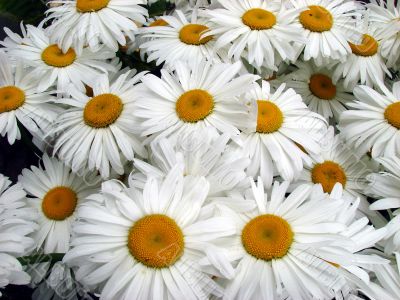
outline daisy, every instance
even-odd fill
[[[292,40],[300,43],[304,43],[301,27],[295,24],[296,10],[285,8],[281,1],[249,0],[242,1],[238,0],[220,0],[219,3],[224,7],[211,10],[207,10],[205,14],[213,24],[210,31],[207,36],[215,35],[217,40],[215,47],[218,49],[224,47],[228,47],[228,58],[232,58],[235,62],[242,56],[250,63],[259,68],[263,66],[269,69],[276,70],[279,63],[283,60],[294,60],[296,52],[292,45]]]
[[[52,44],[49,38],[45,33],[43,29],[27,25],[28,38],[24,39],[24,43],[9,51],[10,55],[25,60],[32,68],[32,76],[39,78],[38,91],[44,91],[56,83],[58,91],[63,92],[68,90],[68,86],[71,82],[84,91],[84,84],[92,85],[95,78],[108,71],[115,71],[112,67],[106,60],[114,57],[116,54],[108,50],[104,47],[99,48],[95,54],[85,47],[80,55],[73,48],[69,48],[68,51],[63,52],[56,44]]]
[[[294,7],[300,11],[297,16],[297,21],[301,26],[307,38],[307,42],[304,46],[304,59],[307,61],[313,58],[317,63],[329,59],[339,60],[352,52],[348,41],[352,41],[357,38],[359,34],[355,26],[355,21],[352,17],[357,14],[355,11],[358,7],[355,1],[339,0],[335,1],[325,0],[290,0]]]
[[[127,160],[132,161],[135,153],[144,158],[147,154],[138,136],[138,127],[133,113],[135,109],[135,102],[138,96],[138,90],[135,84],[140,80],[144,73],[135,74],[136,70],[128,71],[111,81],[104,75],[98,78],[93,88],[93,96],[91,97],[71,86],[69,91],[73,99],[63,99],[58,101],[72,106],[58,117],[53,133],[57,136],[54,147],[54,154],[58,153],[59,157],[76,172],[82,169],[98,170],[103,178],[108,178],[110,174],[110,169],[120,175],[124,173],[123,165]]]
[[[34,243],[33,239],[27,236],[37,228],[35,211],[27,206],[26,194],[19,183],[12,186],[8,178],[0,174],[0,289],[10,284],[22,285],[30,283],[30,277],[23,269],[22,265],[16,258],[24,255],[32,250]]]
[[[175,65],[173,71],[161,70],[161,79],[150,73],[142,78],[143,85],[138,97],[137,108],[133,114],[142,120],[142,136],[153,135],[150,139],[165,137],[173,135],[184,135],[194,130],[206,127],[214,127],[221,133],[227,133],[233,135],[238,135],[239,131],[236,126],[241,123],[245,114],[245,108],[239,101],[237,97],[246,92],[254,81],[259,77],[248,74],[237,77],[237,74],[241,67],[240,61],[234,64],[212,63],[208,61],[195,61],[191,63],[185,63],[178,61]]]
[[[90,196],[93,201],[86,204],[78,211],[80,220],[75,227],[74,248],[66,254],[64,261],[73,266],[77,266],[76,278],[100,294],[100,299],[208,299],[210,294],[222,296],[222,290],[200,266],[198,262],[204,257],[209,257],[220,270],[230,276],[234,273],[231,265],[220,254],[219,248],[213,245],[213,240],[235,234],[234,226],[229,219],[222,217],[202,217],[202,206],[208,193],[209,185],[204,177],[184,179],[177,171],[172,171],[160,182],[152,178],[148,179],[142,191],[115,181],[103,182],[101,193]]]
[[[247,169],[248,175],[254,178],[261,176],[266,187],[270,185],[276,172],[286,180],[291,181],[297,179],[304,165],[312,162],[307,153],[317,155],[320,151],[319,141],[323,136],[326,129],[326,123],[321,116],[310,111],[296,92],[292,89],[285,90],[285,84],[281,85],[273,94],[270,90],[270,84],[266,81],[262,81],[261,85],[253,84],[253,89],[244,96],[244,100],[249,106],[250,112],[247,119],[247,126],[242,128],[241,138],[244,155],[252,161]]]
[[[343,111],[347,110],[346,103],[352,101],[353,97],[348,90],[344,88],[342,80],[334,80],[332,77],[332,70],[324,67],[317,67],[313,62],[304,62],[299,60],[294,64],[297,68],[296,70],[286,75],[280,80],[286,83],[288,87],[295,89],[296,92],[300,94],[303,100],[307,105],[311,111],[315,112],[323,116],[327,120],[332,120],[337,123]]]
[[[358,83],[372,87],[379,86],[378,82],[383,82],[386,74],[391,78],[391,74],[386,66],[380,50],[381,46],[379,42],[379,37],[377,33],[377,27],[370,24],[368,11],[363,19],[358,19],[356,26],[363,34],[361,41],[357,44],[349,43],[352,53],[344,60],[338,63],[334,69],[333,78],[336,81],[343,77],[344,79],[344,86],[348,89],[352,90]]]
[[[70,246],[71,226],[76,217],[76,209],[85,202],[85,197],[94,192],[98,187],[100,183],[100,179],[94,174],[90,173],[82,174],[85,177],[81,177],[74,173],[66,166],[56,159],[44,155],[42,159],[43,166],[36,167],[32,166],[31,169],[24,169],[19,177],[19,181],[30,197],[29,204],[37,211],[39,227],[34,234],[35,245],[37,249],[43,249],[43,254],[60,253],[64,253],[68,251]]]
[[[118,45],[126,46],[126,37],[134,41],[134,33],[137,29],[137,25],[133,22],[145,23],[145,16],[148,16],[148,12],[144,7],[140,6],[146,4],[147,0],[126,0],[121,2],[120,0],[100,0],[96,1],[88,0],[52,0],[49,4],[62,4],[62,5],[49,8],[47,11],[48,16],[45,20],[52,20],[53,21],[48,30],[51,34],[51,38],[57,43],[64,53],[72,46],[79,54],[83,47],[88,45],[91,50],[96,52],[102,43],[115,52],[118,51]]]
[[[3,137],[7,135],[8,143],[12,144],[17,140],[21,139],[21,135],[18,122],[33,134],[42,138],[48,131],[50,126],[56,117],[60,109],[53,104],[51,104],[55,99],[49,92],[37,93],[37,87],[41,78],[36,78],[26,74],[26,70],[19,60],[16,67],[11,66],[10,61],[5,53],[0,50],[0,133]]]
[[[369,87],[365,86],[357,86],[354,90],[354,94],[357,99],[354,103],[349,104],[350,110],[343,112],[339,125],[348,144],[361,154],[364,154],[370,151],[373,158],[382,156],[387,157],[400,155],[400,82],[393,83],[393,92],[390,92],[382,83],[380,87],[384,94],[381,94]]]

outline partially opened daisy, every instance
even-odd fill
[[[357,86],[354,90],[354,94],[357,99],[354,103],[349,104],[350,110],[344,112],[341,117],[340,124],[339,124],[343,134],[348,144],[355,148],[360,154],[364,154],[370,151],[373,158],[382,156],[385,157],[400,155],[400,82],[393,83],[393,91],[391,92],[382,84],[383,95],[367,86]]]
[[[68,251],[70,247],[71,225],[75,221],[77,208],[84,203],[87,196],[95,192],[100,185],[100,179],[94,173],[82,173],[82,177],[72,172],[71,169],[56,159],[44,155],[42,159],[42,164],[37,167],[33,166],[29,169],[24,169],[19,177],[19,181],[30,197],[29,202],[31,207],[35,208],[39,216],[38,221],[39,225],[39,229],[34,233],[35,245],[37,249],[42,249],[44,254],[57,253],[64,253]]]
[[[211,10],[207,10],[205,14],[212,24],[210,32],[206,35],[214,35],[217,40],[215,47],[218,48],[226,47],[228,49],[228,58],[232,58],[236,61],[243,57],[250,63],[259,68],[263,66],[269,69],[276,70],[279,63],[283,60],[294,60],[296,52],[292,45],[293,40],[299,43],[304,43],[301,27],[295,24],[296,10],[286,8],[280,1],[250,0],[220,0],[219,3],[224,7]]]
[[[342,112],[347,110],[346,103],[353,100],[353,96],[344,88],[342,80],[334,81],[332,77],[332,70],[324,67],[317,67],[313,62],[305,62],[298,60],[295,65],[298,69],[284,76],[280,81],[284,81],[288,87],[292,88],[300,95],[311,111],[315,112],[323,116],[327,121],[332,119],[336,122],[338,122]]]
[[[292,89],[287,89],[283,83],[273,94],[270,90],[270,84],[266,81],[262,81],[261,85],[253,84],[253,89],[244,96],[244,101],[249,104],[250,112],[247,118],[248,123],[246,127],[242,127],[241,139],[243,144],[244,156],[249,158],[251,162],[247,170],[248,175],[254,178],[260,176],[268,187],[272,182],[273,176],[278,174],[288,181],[297,179],[305,164],[310,164],[311,160],[308,154],[318,155],[321,151],[319,143],[326,130],[326,123],[321,116],[310,111],[303,102],[301,97]]]
[[[351,48],[347,41],[352,41],[357,38],[359,34],[355,26],[355,20],[353,17],[358,6],[355,1],[339,0],[335,1],[325,0],[291,0],[291,3],[300,11],[297,16],[297,21],[301,26],[307,38],[304,48],[304,60],[314,59],[317,63],[329,59],[342,59],[347,55],[351,53]]]
[[[137,108],[134,113],[142,122],[142,136],[155,135],[150,139],[175,135],[183,135],[207,126],[216,128],[221,133],[227,133],[233,135],[239,135],[238,125],[243,124],[245,113],[245,107],[239,101],[237,97],[249,90],[253,82],[259,77],[248,74],[237,76],[241,66],[240,62],[233,64],[213,63],[203,60],[186,63],[180,61],[175,64],[173,71],[161,70],[161,79],[150,73],[142,78],[143,85],[138,95]]]
[[[30,276],[24,272],[23,268],[17,257],[23,256],[27,254],[31,251],[34,245],[34,240],[28,236],[37,228],[36,219],[37,215],[33,209],[27,206],[26,194],[23,190],[20,184],[11,185],[11,181],[0,173],[0,288],[3,288],[9,284],[21,285],[30,283]]]
[[[47,10],[48,17],[45,20],[52,20],[52,23],[48,29],[51,34],[52,40],[56,41],[60,48],[66,53],[71,46],[79,52],[88,45],[91,50],[96,51],[103,44],[115,52],[118,50],[118,45],[126,46],[126,37],[134,41],[134,34],[137,29],[137,25],[133,22],[145,23],[145,18],[148,14],[147,9],[141,6],[148,2],[145,0],[84,0],[52,0],[49,4],[62,4],[60,5],[55,5]]]
[[[98,78],[93,88],[93,96],[89,97],[83,92],[78,90],[72,85],[69,89],[72,99],[58,100],[72,107],[60,115],[55,124],[54,133],[57,137],[54,147],[54,153],[58,153],[59,157],[76,172],[82,169],[98,170],[103,178],[109,177],[111,170],[119,174],[124,174],[123,164],[128,160],[133,160],[135,153],[144,158],[147,154],[138,136],[138,130],[133,113],[135,109],[135,101],[138,96],[136,84],[144,74],[142,73],[135,75],[135,70],[127,71],[110,82],[107,76],[103,75]]]
[[[41,78],[36,78],[26,74],[26,70],[19,60],[15,69],[11,64],[10,60],[4,52],[0,51],[0,133],[3,137],[7,135],[8,142],[12,144],[21,138],[19,123],[32,133],[41,138],[43,138],[48,132],[52,123],[56,117],[60,109],[53,104],[55,98],[49,92],[37,93],[37,87]]]
[[[100,294],[100,299],[209,299],[210,294],[222,296],[222,290],[200,266],[198,261],[207,256],[220,271],[228,276],[232,276],[233,268],[223,257],[221,250],[213,244],[214,240],[234,234],[235,230],[234,224],[226,217],[202,217],[202,207],[210,186],[204,177],[184,178],[176,167],[161,182],[150,177],[141,191],[114,181],[108,181],[102,184],[101,193],[90,196],[91,201],[81,207],[79,211],[80,220],[74,228],[75,236],[73,240],[74,248],[66,254],[64,261],[73,266],[78,266],[76,278]]]
[[[93,81],[100,75],[109,71],[115,71],[112,66],[107,61],[107,59],[113,58],[116,54],[104,47],[99,48],[95,54],[85,47],[80,54],[75,51],[73,47],[64,52],[55,44],[51,42],[43,29],[27,25],[28,37],[24,39],[23,44],[19,45],[14,49],[9,50],[9,55],[25,60],[26,63],[32,67],[32,76],[38,78],[39,83],[37,87],[38,91],[44,91],[56,83],[58,92],[66,92],[70,83],[74,83],[79,89],[84,90],[84,84],[93,85]]]

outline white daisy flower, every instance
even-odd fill
[[[339,125],[347,143],[362,155],[370,151],[373,158],[382,156],[387,157],[400,155],[400,82],[393,83],[393,90],[391,93],[382,83],[380,87],[384,94],[381,94],[367,86],[359,86],[355,88],[353,92],[357,100],[349,104],[350,110],[343,112]]]
[[[207,10],[205,14],[213,24],[210,31],[207,35],[214,35],[217,39],[215,47],[218,49],[224,47],[228,47],[228,58],[232,58],[235,62],[242,56],[250,63],[259,68],[263,66],[269,69],[276,70],[279,63],[283,60],[294,60],[296,52],[292,45],[293,40],[301,43],[305,42],[300,26],[295,24],[296,10],[286,8],[280,1],[250,0],[220,0],[218,1],[224,7],[220,9]]]
[[[106,60],[114,57],[116,54],[102,46],[95,54],[85,47],[80,55],[71,47],[64,53],[56,44],[52,44],[49,38],[45,33],[43,29],[28,25],[27,28],[28,34],[28,38],[24,39],[24,43],[9,51],[9,55],[25,60],[26,63],[32,67],[32,76],[39,78],[39,83],[37,87],[38,91],[44,91],[56,83],[58,91],[63,92],[68,90],[68,86],[71,82],[84,91],[84,84],[92,85],[94,80],[100,75],[109,71],[114,72],[113,67]]]
[[[382,46],[379,41],[379,37],[377,33],[377,27],[373,25],[369,22],[369,12],[367,12],[364,18],[358,19],[356,25],[363,35],[359,43],[355,44],[349,42],[352,53],[347,56],[345,60],[339,62],[334,68],[333,79],[336,81],[343,77],[344,79],[344,86],[348,89],[352,90],[358,84],[366,85],[371,87],[375,86],[379,86],[379,82],[383,82],[386,74],[391,78],[391,74],[386,66],[380,50]]]
[[[8,142],[12,144],[21,138],[21,134],[18,125],[18,121],[29,131],[39,137],[43,138],[48,131],[50,126],[60,110],[58,107],[50,103],[56,100],[49,92],[38,93],[37,89],[40,79],[27,75],[22,63],[18,62],[16,68],[11,67],[10,61],[5,53],[0,50],[0,133],[3,137],[7,135]]]
[[[134,113],[138,118],[142,119],[142,136],[153,135],[150,139],[176,135],[184,135],[194,130],[206,127],[214,127],[221,133],[227,133],[233,135],[238,135],[239,131],[236,126],[242,124],[245,114],[245,108],[239,101],[237,97],[246,92],[258,77],[248,74],[237,77],[237,74],[241,67],[241,63],[229,64],[215,64],[205,61],[196,61],[189,64],[179,61],[174,65],[175,71],[169,72],[165,69],[161,70],[161,79],[150,74],[142,77],[143,87],[138,95],[137,108]]]
[[[31,169],[24,169],[19,177],[19,181],[30,197],[29,202],[32,207],[38,212],[39,216],[38,221],[39,225],[39,229],[34,233],[34,237],[37,249],[43,249],[43,254],[58,253],[64,253],[68,251],[70,247],[71,225],[75,221],[77,208],[84,203],[86,197],[96,191],[100,184],[100,180],[94,173],[86,173],[81,177],[74,173],[66,166],[56,159],[44,155],[42,159],[43,166],[36,167],[32,166]]]
[[[103,75],[98,78],[93,88],[93,97],[89,97],[84,92],[78,91],[73,85],[68,89],[73,99],[63,99],[58,101],[72,106],[60,115],[55,124],[54,133],[57,137],[54,147],[54,153],[58,153],[59,157],[76,172],[82,169],[98,170],[103,178],[109,177],[111,169],[120,175],[124,173],[123,165],[127,160],[132,161],[135,153],[142,157],[148,156],[138,136],[138,129],[133,113],[135,108],[135,102],[138,96],[138,90],[135,84],[140,80],[144,73],[135,75],[135,70],[124,73],[110,82],[107,76]]]
[[[243,146],[244,156],[252,160],[247,170],[248,175],[256,178],[260,175],[267,187],[271,184],[274,175],[278,174],[288,181],[297,179],[305,164],[311,163],[311,159],[307,153],[316,155],[320,153],[319,142],[322,138],[326,130],[326,123],[321,116],[310,111],[296,92],[292,89],[285,90],[285,84],[281,85],[273,94],[270,90],[270,84],[263,80],[261,86],[253,83],[253,89],[245,95],[244,99],[249,105],[248,125],[242,128],[241,138]]]
[[[101,194],[96,194],[88,197],[94,201],[86,204],[79,209],[80,220],[75,227],[74,248],[66,254],[64,261],[71,265],[79,267],[75,278],[102,294],[99,299],[208,299],[210,294],[222,296],[222,290],[200,266],[202,258],[209,257],[220,270],[230,276],[233,274],[233,269],[223,256],[221,250],[213,244],[213,240],[235,234],[234,224],[228,219],[223,217],[202,218],[202,207],[210,186],[204,177],[192,178],[183,178],[178,166],[160,182],[152,178],[148,179],[142,192],[132,187],[126,188],[121,182],[111,181],[103,183]]]
[[[54,20],[48,29],[51,34],[52,40],[56,41],[65,54],[71,46],[79,53],[86,45],[95,53],[102,43],[115,52],[118,51],[118,44],[125,46],[127,36],[130,40],[134,40],[134,33],[137,29],[137,25],[133,22],[145,23],[145,18],[148,14],[147,9],[139,5],[147,4],[147,0],[99,0],[95,1],[89,0],[52,0],[49,4],[62,4],[62,5],[49,8],[47,11],[48,17],[44,20]]]
[[[346,105],[349,102],[353,100],[353,96],[344,88],[342,80],[333,80],[332,75],[332,70],[324,67],[317,67],[313,62],[304,62],[299,60],[294,64],[298,69],[278,80],[286,83],[288,87],[292,88],[302,96],[303,100],[307,105],[311,111],[315,112],[323,116],[327,120],[333,119],[334,123],[338,122],[343,111],[347,110]]]
[[[328,0],[290,0],[294,7],[301,11],[298,15],[297,21],[301,26],[307,38],[307,42],[304,46],[304,59],[307,61],[313,58],[316,63],[326,61],[326,59],[331,59],[338,60],[351,53],[351,48],[347,41],[352,41],[357,38],[359,34],[355,26],[355,21],[353,17],[356,13],[358,6],[355,1],[339,0],[334,1]]]
[[[27,206],[26,194],[19,183],[12,186],[8,178],[0,174],[0,288],[3,288],[9,284],[14,284],[21,285],[30,283],[30,277],[23,269],[21,264],[16,258],[24,255],[32,250],[34,243],[33,239],[27,236],[37,228],[35,221],[37,216],[34,210]],[[0,293],[1,298],[1,290]]]

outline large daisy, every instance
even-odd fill
[[[18,122],[33,134],[41,138],[45,136],[50,129],[52,123],[60,110],[52,103],[56,99],[49,92],[37,93],[37,87],[41,78],[36,78],[26,74],[26,70],[19,60],[15,68],[11,65],[10,60],[4,52],[0,51],[0,133],[3,137],[7,135],[8,142],[12,144],[21,138]]]
[[[318,155],[320,151],[319,142],[322,138],[326,130],[326,123],[321,116],[310,111],[303,102],[301,97],[292,89],[286,89],[285,84],[281,85],[273,94],[270,90],[270,84],[266,81],[262,81],[261,85],[253,84],[252,90],[244,96],[244,100],[249,106],[250,112],[247,119],[247,126],[242,128],[241,139],[243,146],[244,156],[249,158],[251,162],[246,172],[254,178],[261,177],[267,186],[271,184],[274,175],[279,174],[286,180],[291,181],[297,179],[305,164],[310,164],[311,160],[308,154]]]
[[[52,0],[49,4],[62,4],[60,5],[55,5],[47,10],[48,17],[45,20],[52,20],[52,23],[48,30],[51,34],[52,40],[55,40],[61,49],[66,53],[72,45],[79,53],[85,46],[89,46],[91,50],[96,51],[102,43],[115,52],[118,50],[119,45],[126,46],[126,37],[134,41],[134,33],[137,29],[137,25],[133,22],[145,23],[145,18],[148,14],[147,10],[141,6],[148,2],[145,0],[100,0],[96,1],[88,0]]]
[[[138,136],[138,130],[133,113],[135,109],[135,101],[138,96],[137,83],[143,75],[143,73],[135,75],[135,70],[127,71],[110,82],[108,77],[104,75],[98,78],[93,88],[93,96],[89,97],[83,92],[78,90],[72,85],[69,89],[72,99],[57,100],[72,107],[60,115],[55,124],[54,133],[57,137],[54,147],[54,153],[58,153],[59,157],[76,172],[82,169],[98,170],[103,178],[109,177],[111,169],[119,174],[124,174],[123,164],[128,160],[133,160],[135,152],[144,158],[147,154]]]
[[[32,76],[39,78],[39,83],[37,87],[38,91],[44,91],[56,83],[58,92],[67,92],[69,83],[73,83],[82,90],[84,90],[84,84],[92,85],[95,78],[108,71],[115,71],[112,66],[106,60],[114,57],[115,53],[104,47],[99,48],[96,53],[91,52],[88,48],[84,48],[80,54],[75,51],[73,47],[64,52],[55,44],[51,43],[50,39],[46,34],[43,29],[28,25],[27,30],[28,37],[24,39],[24,42],[13,49],[9,49],[9,55],[24,59],[26,63],[32,67]]]
[[[181,174],[171,171],[164,180],[158,181],[153,178],[148,179],[142,191],[115,181],[103,182],[101,193],[90,196],[91,201],[81,207],[79,211],[80,220],[75,227],[74,248],[66,254],[64,261],[79,268],[75,277],[101,294],[100,299],[208,299],[210,294],[222,296],[222,290],[213,281],[210,275],[201,269],[199,264],[202,258],[209,257],[219,271],[228,276],[233,276],[233,269],[223,256],[221,250],[213,244],[213,240],[235,234],[234,224],[226,217],[202,217],[202,207],[210,186],[204,177],[192,178],[183,178]]]
[[[283,60],[295,60],[296,51],[292,45],[293,40],[299,43],[304,43],[304,38],[302,34],[302,29],[295,22],[296,14],[295,10],[286,8],[280,1],[250,0],[220,0],[219,3],[224,7],[211,10],[207,10],[205,14],[212,23],[210,32],[206,35],[215,35],[217,41],[215,47],[220,48],[225,47],[229,48],[228,57],[238,61],[242,55],[249,63],[259,68],[263,66],[269,69],[276,70],[279,63]]]
[[[68,251],[70,247],[71,226],[76,217],[76,209],[85,202],[85,197],[95,192],[100,185],[100,179],[94,173],[81,173],[82,177],[74,173],[66,166],[61,162],[54,158],[50,158],[45,154],[42,159],[43,166],[36,167],[32,166],[31,170],[25,168],[19,177],[19,181],[30,197],[29,200],[30,205],[38,212],[38,220],[39,226],[38,230],[34,232],[34,237],[37,249],[42,249],[44,254],[57,253],[64,253]]]
[[[226,133],[238,136],[239,132],[236,126],[242,124],[245,114],[245,108],[239,101],[237,97],[246,92],[258,77],[248,74],[237,77],[237,74],[241,67],[241,63],[229,64],[218,63],[214,64],[203,60],[190,63],[178,62],[174,65],[174,70],[170,72],[165,69],[161,70],[161,78],[151,74],[147,75],[142,78],[143,85],[141,90],[138,94],[137,108],[134,113],[142,122],[142,136],[155,135],[151,138],[185,134],[191,131],[208,126],[214,127],[221,133]]]
[[[350,110],[344,112],[341,117],[340,124],[339,124],[347,143],[353,147],[362,155],[370,151],[373,158],[382,156],[387,157],[400,155],[400,82],[393,83],[393,91],[391,92],[381,83],[382,94],[366,86],[359,86],[354,89],[354,94],[357,99],[354,103],[349,104]]]

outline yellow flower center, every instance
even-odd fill
[[[95,12],[100,10],[104,8],[109,4],[110,0],[77,0],[76,5],[77,11],[83,13],[91,12]]]
[[[17,109],[25,103],[25,94],[22,90],[15,86],[6,86],[0,88],[0,113],[9,112]]]
[[[312,94],[321,99],[326,100],[331,100],[335,98],[337,89],[336,88],[336,87],[333,83],[331,78],[323,74],[313,74],[310,78],[309,87]]]
[[[179,33],[179,37],[182,42],[186,44],[193,45],[203,45],[209,42],[213,38],[212,36],[208,36],[201,39],[201,35],[209,29],[208,27],[200,24],[189,24],[182,27]]]
[[[42,202],[42,211],[46,217],[52,220],[60,221],[64,220],[69,217],[73,214],[76,208],[77,204],[77,196],[75,192],[71,188],[63,186],[59,186],[48,191],[44,198]]]
[[[242,18],[242,22],[246,25],[252,30],[262,30],[271,29],[276,23],[276,17],[272,12],[262,9],[258,8],[254,8],[247,11],[243,14]]]
[[[351,46],[352,53],[358,56],[362,56],[367,57],[375,55],[378,51],[378,43],[372,36],[365,34],[363,36],[362,43],[358,45],[353,43],[349,42],[350,48]]]
[[[307,8],[309,9],[302,12],[299,17],[300,22],[304,28],[309,30],[313,32],[321,32],[328,31],[332,28],[333,24],[333,17],[331,13],[326,9],[323,6],[312,5]]]
[[[325,162],[317,164],[314,166],[311,172],[311,175],[313,183],[322,185],[324,192],[329,193],[331,192],[333,188],[336,183],[341,183],[343,187],[346,185],[347,178],[344,171],[340,165],[332,161],[325,161]]]
[[[84,120],[87,125],[96,128],[103,128],[107,127],[112,124],[117,120],[121,113],[123,109],[123,104],[121,100],[118,96],[111,94],[102,94],[92,98],[86,105],[84,109]]]
[[[386,109],[384,113],[384,116],[388,123],[394,127],[398,129],[400,129],[400,102],[396,102],[394,103],[389,105]]]
[[[241,235],[242,243],[246,251],[251,255],[258,259],[262,259],[267,261],[284,257],[292,244],[294,235],[289,223],[281,217],[269,214],[261,215],[249,221],[244,228]]]
[[[49,46],[42,52],[41,57],[42,59],[47,65],[60,68],[69,66],[69,65],[73,64],[76,58],[76,54],[74,50],[71,48],[65,53],[63,53],[61,49],[55,44]]]
[[[130,229],[128,239],[128,248],[131,254],[136,260],[149,267],[154,268],[165,268],[172,265],[182,256],[184,249],[184,238],[181,230],[174,220],[164,215],[156,214],[146,216],[135,222],[132,228]]]
[[[206,91],[198,89],[194,89],[196,90],[191,90],[182,94],[176,103],[176,111],[178,116],[181,120],[185,122],[194,123],[203,120],[213,112],[214,104],[213,97]]]
[[[161,19],[158,19],[154,21],[147,26],[151,27],[162,26],[167,26],[169,25],[165,20]]]
[[[258,108],[257,126],[256,131],[259,133],[267,133],[267,134],[275,132],[280,129],[283,123],[283,115],[281,111],[277,105],[270,101],[261,100],[257,100]]]

